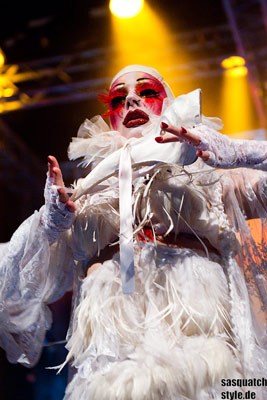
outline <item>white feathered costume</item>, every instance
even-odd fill
[[[245,220],[244,210],[240,210],[240,194],[247,197],[247,208],[265,219],[266,179],[265,173],[259,173],[257,194],[246,180],[249,170],[218,172],[203,163],[200,159],[187,166],[176,165],[168,151],[154,160],[147,160],[147,144],[143,154],[134,150],[135,140],[128,142],[115,132],[111,132],[102,119],[85,122],[69,148],[70,159],[84,156],[87,161],[97,152],[94,162],[107,158],[95,168],[103,167],[104,172],[77,182],[74,192],[78,212],[72,227],[66,231],[50,246],[43,224],[44,208],[25,221],[13,236],[1,265],[1,306],[0,345],[6,350],[9,360],[30,366],[37,362],[45,332],[51,322],[47,303],[54,301],[64,293],[74,275],[74,312],[68,336],[69,359],[78,370],[66,391],[65,400],[154,400],[158,399],[193,400],[222,399],[222,379],[262,378],[267,376],[265,341],[266,335],[266,282],[264,272],[266,258],[258,262],[259,251],[255,247]],[[121,154],[127,147],[132,157],[133,177],[132,203],[134,230],[133,250],[134,255],[135,293],[123,295],[119,252],[84,279],[85,267],[95,255],[120,238],[119,182],[117,175]],[[214,122],[204,118],[200,124],[201,113],[196,114],[191,95],[178,100],[186,106],[176,122],[201,134],[202,129],[212,129]],[[154,238],[165,235],[168,245],[139,239],[143,227],[151,227]],[[177,237],[177,244],[182,234],[192,241],[189,247],[178,247],[171,244]],[[267,399],[266,387],[254,388],[258,400]],[[177,162],[181,162],[187,147],[177,143]],[[247,266],[237,264],[236,257],[242,253]],[[155,126],[152,134],[153,138],[159,128]],[[248,387],[239,388],[244,394]]]

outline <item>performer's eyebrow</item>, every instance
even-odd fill
[[[152,80],[154,79],[143,77],[145,78],[139,78],[135,81],[139,82],[145,80]]]
[[[125,83],[119,83],[112,87],[113,90],[115,87],[121,86],[125,86]]]
[[[140,82],[144,80],[152,80],[153,82],[153,79],[144,77],[145,78],[139,78],[135,81],[138,82]],[[113,89],[119,86],[125,86],[125,83],[119,83],[114,86],[111,88]]]

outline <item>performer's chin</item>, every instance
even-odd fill
[[[151,125],[149,120],[148,122],[144,123],[127,127],[125,125],[122,129],[122,135],[127,138],[131,138],[134,137],[139,138],[143,136],[142,132],[143,132],[144,129]]]

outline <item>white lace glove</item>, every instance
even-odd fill
[[[212,167],[223,168],[230,168],[228,169],[243,167],[252,168],[267,171],[267,141],[243,140],[232,139],[225,135],[224,135],[205,125],[200,124],[194,128],[190,129],[190,133],[200,138],[200,144],[195,145],[196,150],[208,152],[209,157],[205,162]]]
[[[62,233],[70,228],[76,216],[75,212],[71,212],[67,209],[66,204],[59,201],[57,189],[59,187],[53,184],[53,178],[47,176],[44,194],[45,199],[45,203],[44,210],[42,215],[41,222],[43,224],[49,243],[51,244],[56,241],[61,234]]]

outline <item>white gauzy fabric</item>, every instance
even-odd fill
[[[46,304],[58,300],[69,287],[73,278],[74,262],[68,242],[68,232],[64,232],[73,223],[73,215],[65,210],[59,210],[56,205],[56,187],[53,191],[52,182],[48,177],[45,191],[46,203],[39,212],[36,212],[22,224],[12,237],[8,245],[6,245],[4,254],[0,261],[0,346],[6,351],[9,362],[19,362],[28,367],[32,366],[38,361],[44,340],[46,331],[51,326],[51,312]]]
[[[189,131],[201,137],[201,142],[199,146],[196,146],[196,150],[209,151],[209,159],[206,163],[211,166],[218,168],[224,168],[229,169],[234,168],[245,167],[267,171],[267,143],[265,140],[264,142],[252,140],[234,140],[210,128],[203,124],[200,124]]]
[[[194,126],[198,124],[202,121],[201,100],[201,89],[197,89],[185,95],[182,95],[173,100],[169,106],[164,112],[161,117],[156,129],[155,136],[159,136],[161,131],[160,125],[162,121],[163,122],[178,127],[182,126],[187,129],[193,128]]]
[[[129,149],[126,144],[121,153],[119,171],[119,192],[120,228],[120,262],[121,270],[122,288],[124,294],[130,294],[134,293],[135,289],[134,263],[133,242],[133,230],[132,201],[132,179],[131,158]]]
[[[65,204],[59,201],[58,196],[57,190],[57,186],[53,184],[53,178],[47,176],[47,177],[44,195],[45,199],[45,204],[44,211],[42,217],[42,222],[50,244],[56,241],[61,234],[70,228],[75,218],[75,212],[71,212],[66,208]]]
[[[95,116],[90,120],[86,119],[80,127],[78,131],[77,137],[72,138],[72,141],[69,146],[68,153],[69,159],[73,160],[79,158],[83,157],[82,165],[86,166],[92,163],[94,165],[120,148],[124,145],[127,139],[120,135],[115,131],[110,130],[110,128],[105,122],[101,116]]]

